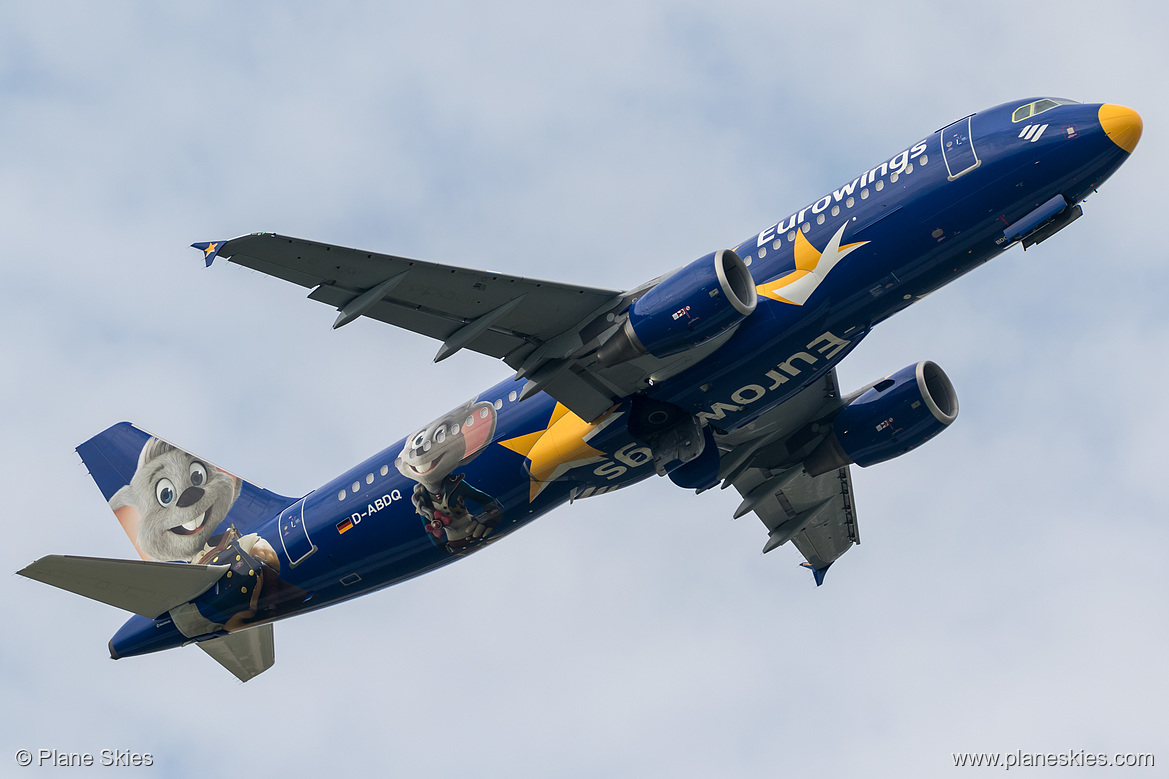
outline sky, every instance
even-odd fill
[[[1156,3],[594,3],[36,3],[0,5],[0,229],[5,247],[0,295],[0,488],[12,497],[0,565],[12,573],[48,553],[130,558],[133,551],[72,448],[124,418],[277,493],[302,495],[510,373],[502,363],[469,352],[433,365],[434,341],[366,319],[333,332],[334,312],[292,285],[222,262],[207,270],[191,244],[263,230],[473,268],[621,289],[744,239],[953,120],[999,103],[1046,95],[1132,106],[1144,117],[1145,133],[1131,160],[1084,204],[1084,219],[1026,254],[1018,247],[878,327],[838,370],[847,390],[925,358],[943,366],[961,397],[959,421],[925,447],[881,466],[853,470],[861,540],[816,588],[790,544],[764,557],[765,528],[751,516],[732,522],[734,491],[691,494],[662,479],[560,509],[489,549],[428,576],[276,626],[276,666],[244,686],[194,647],[111,663],[105,646],[125,614],[13,574],[0,578],[0,767],[20,749],[151,753],[156,775],[609,776],[941,776],[959,752],[1149,753],[1169,765],[1168,571],[1163,479],[1169,318],[1162,301],[1169,270],[1157,232],[1168,156],[1167,9]]]

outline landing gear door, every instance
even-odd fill
[[[948,126],[941,131],[941,141],[943,157],[948,171],[948,180],[952,181],[979,166],[980,162],[974,148],[971,130],[971,117],[967,117]]]
[[[304,517],[304,510],[305,498],[282,512],[280,523],[280,537],[282,545],[291,567],[295,567],[314,553],[317,549],[309,537]]]

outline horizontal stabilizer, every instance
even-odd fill
[[[205,565],[53,555],[48,555],[19,571],[20,575],[153,619],[175,607],[192,600],[208,590],[230,568],[225,565]]]
[[[244,683],[274,665],[274,649],[273,626],[269,623],[259,627],[231,633],[225,636],[197,643],[199,647]]]

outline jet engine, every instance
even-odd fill
[[[693,262],[657,284],[632,304],[623,327],[597,350],[602,364],[611,366],[647,353],[657,357],[667,357],[701,344],[733,327],[754,311],[758,298],[754,281],[744,261],[733,250],[725,249],[709,254]]]
[[[888,460],[914,449],[937,435],[957,418],[958,400],[952,384],[940,367],[931,361],[923,361],[901,370],[880,381],[854,399],[833,418],[829,434],[805,460],[805,468],[809,475],[816,476],[853,463],[863,467]]]

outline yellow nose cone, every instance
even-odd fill
[[[1112,104],[1105,104],[1100,107],[1098,114],[1100,123],[1108,137],[1121,148],[1130,153],[1134,150],[1141,136],[1143,128],[1143,122],[1138,113],[1131,109],[1123,106]]]

